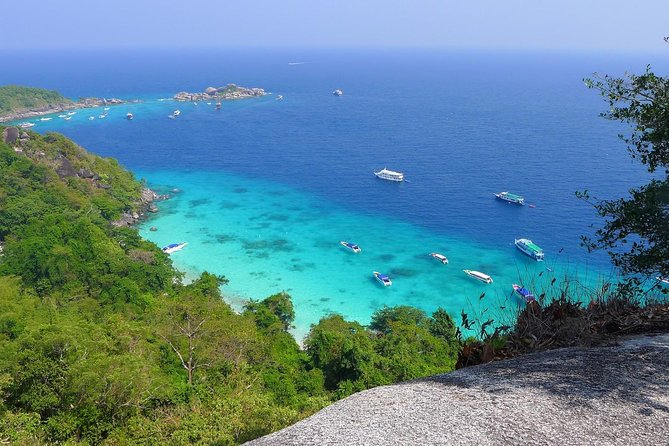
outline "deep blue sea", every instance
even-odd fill
[[[575,199],[574,191],[586,189],[600,198],[614,198],[646,180],[644,168],[632,162],[617,134],[625,128],[597,116],[607,105],[581,81],[595,71],[620,75],[626,70],[640,73],[648,63],[665,72],[669,62],[656,56],[622,54],[500,53],[429,51],[202,50],[89,53],[4,53],[0,84],[13,83],[55,89],[70,97],[97,96],[139,99],[143,102],[112,107],[106,119],[99,119],[100,110],[81,110],[70,120],[37,121],[34,131],[60,131],[94,153],[115,158],[159,191],[179,190],[141,230],[143,235],[161,245],[185,240],[190,245],[172,256],[176,267],[191,277],[204,270],[226,275],[231,283],[223,289],[227,299],[237,307],[247,298],[261,298],[284,289],[293,295],[297,314],[295,334],[300,338],[322,315],[336,311],[365,323],[374,310],[384,305],[409,304],[431,311],[442,305],[455,316],[472,306],[509,307],[511,283],[526,282],[540,292],[552,278],[570,274],[586,287],[612,272],[605,253],[588,254],[578,241],[598,220],[590,205]],[[211,103],[176,103],[169,98],[178,91],[198,91],[232,82],[273,92],[262,98],[225,103],[218,112]],[[517,237],[529,237],[546,250],[546,263],[536,263],[512,247]],[[505,190],[521,194],[536,207],[519,207],[496,201],[492,193]],[[407,182],[398,184],[377,180],[371,172],[385,167],[404,172]],[[476,269],[493,276],[493,286],[469,279],[461,270]],[[388,289],[377,285],[371,275],[374,270],[390,274],[395,284]],[[363,253],[354,255],[339,247],[339,240],[357,242]],[[442,266],[427,255],[435,250],[448,256],[450,263]],[[177,120],[166,117],[174,108],[183,112]],[[336,87],[344,91],[342,98],[331,95]],[[124,118],[129,110],[136,116],[132,122]]]

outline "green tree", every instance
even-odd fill
[[[600,216],[604,218],[604,225],[597,230],[593,237],[583,237],[583,243],[589,250],[606,249],[613,262],[624,274],[633,274],[669,276],[669,183],[669,79],[654,74],[649,66],[643,75],[628,74],[624,77],[598,76],[585,80],[587,86],[600,92],[611,108],[600,116],[629,125],[631,133],[618,135],[626,144],[632,157],[640,161],[653,176],[648,184],[632,189],[629,197],[614,199],[600,199],[590,196],[587,191],[577,193],[578,196],[592,203]]]

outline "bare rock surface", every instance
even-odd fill
[[[253,445],[556,445],[669,445],[669,335],[631,339],[612,347],[574,348],[549,351],[459,370],[451,373],[420,380],[376,388],[353,395],[326,408],[299,423],[246,444]]]

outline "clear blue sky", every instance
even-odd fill
[[[7,0],[2,2],[1,49],[52,48],[208,47],[431,47],[491,49],[517,49],[659,51],[669,49],[661,38],[669,34],[669,0],[410,0],[69,0]]]

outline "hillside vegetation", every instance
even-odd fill
[[[32,87],[28,87],[11,85],[0,86],[0,115],[31,109],[37,109],[47,107],[54,105],[70,104],[72,102],[55,91]]]
[[[454,370],[458,349],[453,322],[442,309],[431,316],[407,307],[380,309],[369,329],[334,314],[313,327],[303,350],[288,332],[295,316],[289,295],[282,293],[249,303],[241,314],[235,313],[222,298],[220,288],[228,280],[208,273],[185,285],[169,259],[156,245],[140,238],[136,229],[109,224],[123,212],[142,212],[142,185],[115,161],[91,155],[63,136],[52,132],[43,136],[30,132],[10,145],[0,144],[0,340],[0,443],[21,445],[46,444],[237,444],[279,429],[306,417],[338,398],[369,387]]]

